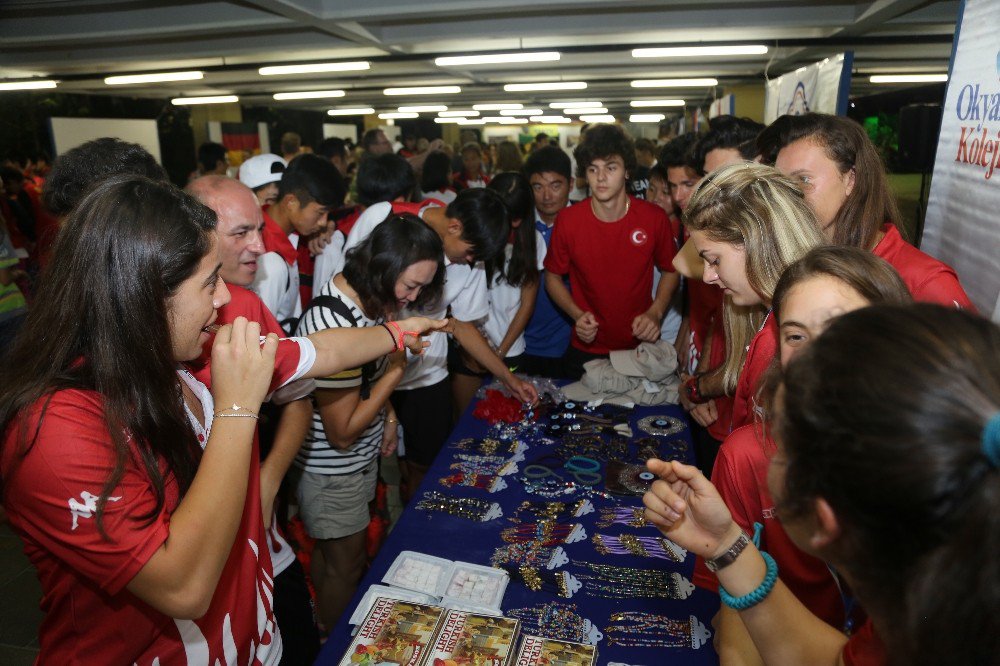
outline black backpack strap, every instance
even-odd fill
[[[349,307],[340,299],[328,294],[320,294],[312,299],[306,312],[315,308],[324,308],[328,309],[341,318],[351,323],[351,327],[358,327],[359,323]],[[361,380],[360,395],[363,400],[370,398],[371,382],[376,370],[375,360],[361,365]]]

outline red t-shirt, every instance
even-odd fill
[[[599,328],[595,339],[591,344],[582,343],[573,330],[571,341],[572,346],[589,353],[605,354],[613,350],[635,348],[639,342],[631,333],[632,320],[647,310],[652,303],[653,265],[664,271],[673,272],[672,264],[675,248],[669,221],[664,211],[653,204],[630,197],[630,207],[624,218],[614,222],[603,222],[593,215],[590,198],[564,209],[557,216],[548,253],[545,259],[545,270],[557,275],[569,275],[573,301],[583,310],[595,314]]]
[[[760,522],[763,526],[759,547],[775,558],[780,578],[803,604],[818,617],[839,630],[845,625],[845,607],[834,577],[824,562],[800,550],[790,539],[776,516],[775,505],[767,487],[767,470],[776,445],[768,438],[763,438],[758,426],[750,425],[736,430],[728,436],[721,447],[715,462],[711,478],[730,511],[735,522],[748,534],[753,534],[753,524]],[[718,580],[705,566],[702,558],[697,558],[693,581],[700,586],[717,592]]]
[[[756,406],[756,395],[760,387],[761,379],[777,354],[778,346],[778,326],[772,313],[768,312],[764,324],[752,340],[739,376],[733,400],[731,424],[731,430],[753,423]]]
[[[150,511],[154,503],[147,474],[133,462],[127,462],[123,478],[106,501],[103,524],[109,539],[104,539],[95,527],[96,501],[114,465],[112,444],[104,422],[102,397],[94,391],[60,390],[49,403],[35,441],[28,454],[13,467],[17,422],[7,432],[2,465],[10,523],[23,540],[25,553],[36,568],[43,591],[41,607],[46,614],[39,631],[40,664],[128,664],[251,663],[276,664],[281,654],[281,641],[274,621],[272,566],[265,543],[259,492],[259,468],[256,447],[252,453],[246,502],[237,535],[207,613],[197,621],[173,619],[157,611],[130,593],[125,587],[165,542],[172,513],[179,503],[178,488],[170,476],[165,485],[165,504],[151,524],[144,525],[135,518]],[[41,402],[24,412],[32,425],[40,418]]]
[[[884,666],[888,663],[888,659],[885,647],[879,638],[872,622],[868,619],[849,640],[842,652],[843,661],[845,666]]]
[[[881,228],[885,235],[873,250],[874,254],[886,261],[895,268],[910,291],[915,301],[935,303],[953,307],[957,307],[974,312],[975,308],[962,287],[954,270],[949,266],[925,253],[908,243],[903,239],[895,225],[887,224]]]

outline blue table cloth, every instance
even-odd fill
[[[369,585],[379,583],[399,553],[406,550],[488,566],[496,548],[507,545],[501,538],[501,530],[515,524],[509,520],[523,500],[572,502],[581,495],[566,495],[551,501],[526,492],[521,482],[522,473],[504,477],[508,488],[494,493],[471,487],[445,487],[438,480],[455,472],[450,467],[457,454],[478,453],[456,446],[462,439],[486,437],[490,424],[472,417],[473,405],[461,418],[449,440],[427,474],[421,487],[394,527],[361,583],[345,614],[331,633],[316,663],[325,666],[338,664],[350,642],[354,627],[347,621]],[[511,578],[501,606],[505,614],[513,609],[536,608],[550,602],[575,605],[577,613],[607,636],[597,643],[599,664],[619,663],[634,666],[650,666],[662,664],[697,665],[719,663],[710,638],[698,650],[687,647],[626,647],[609,643],[607,630],[612,614],[633,611],[655,614],[683,622],[692,615],[711,632],[711,617],[718,611],[719,600],[716,595],[697,587],[687,599],[651,598],[605,598],[588,595],[586,586],[568,600],[546,591],[529,591],[521,581]],[[591,539],[595,533],[619,535],[624,533],[653,537],[660,535],[652,526],[638,528],[622,524],[597,527],[601,506],[641,506],[641,497],[617,497],[610,499],[590,497],[595,507],[595,512],[571,520],[582,524],[588,534],[586,540],[562,546],[571,561],[561,568],[580,578],[592,573],[579,562],[599,563],[649,570],[676,571],[690,581],[695,557],[690,553],[681,564],[664,559],[615,554],[600,555]],[[484,523],[442,513],[417,510],[414,505],[427,491],[437,491],[456,496],[480,498],[499,503],[505,513],[502,518]],[[682,409],[672,406],[635,408],[628,417],[635,439],[651,436],[637,428],[638,420],[653,415],[666,415],[685,419]],[[527,438],[528,449],[520,468],[554,451],[556,446],[539,438]],[[686,428],[682,433],[659,438],[662,443],[683,438],[688,444],[684,455],[689,463],[693,461],[690,433]],[[629,451],[634,455],[637,447],[633,443]]]

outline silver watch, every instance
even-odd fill
[[[733,563],[736,559],[751,542],[751,540],[746,533],[741,532],[741,534],[731,547],[718,557],[713,559],[705,559],[705,565],[711,572],[715,572],[728,566]]]

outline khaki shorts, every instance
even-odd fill
[[[347,475],[327,475],[295,470],[296,493],[300,515],[309,535],[315,539],[333,539],[345,537],[365,530],[370,522],[369,503],[374,500],[377,480],[377,461],[373,460],[366,469]]]

